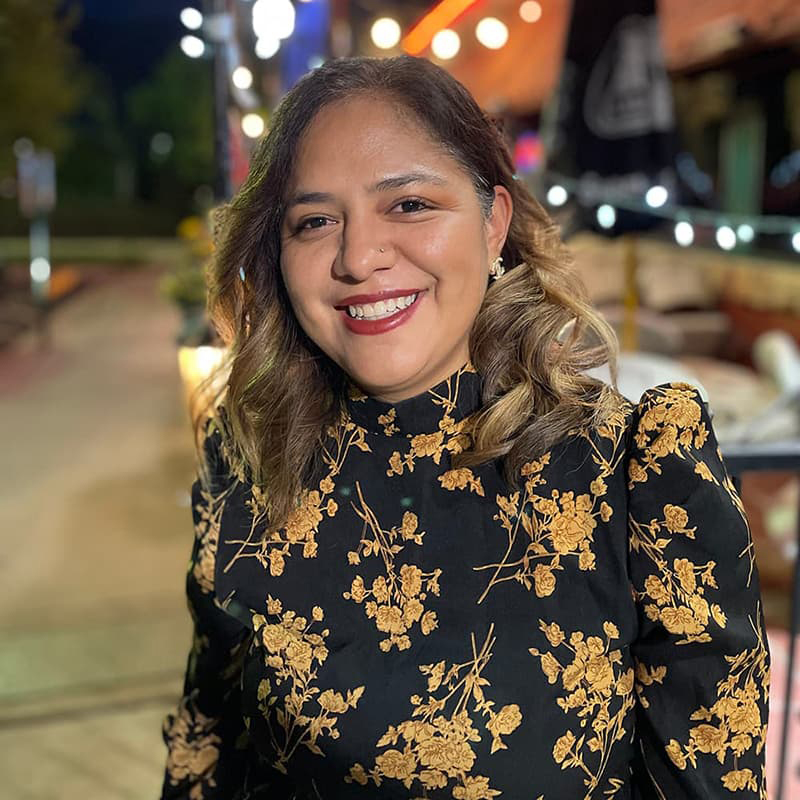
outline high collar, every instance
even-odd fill
[[[351,383],[347,399],[347,410],[352,420],[372,433],[388,436],[412,436],[424,433],[432,433],[443,429],[454,422],[459,422],[481,407],[481,380],[471,363],[467,362],[464,366],[444,380],[426,391],[410,398],[393,403],[381,400],[365,394]],[[446,419],[445,425],[440,424]]]

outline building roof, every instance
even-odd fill
[[[459,54],[451,62],[442,62],[457,78],[469,88],[483,107],[490,111],[504,109],[520,112],[530,112],[540,108],[554,88],[558,79],[571,8],[571,0],[540,0],[544,12],[536,23],[525,23],[518,14],[520,0],[488,0],[474,5],[451,26],[460,34],[462,45]],[[794,44],[800,49],[800,3],[796,0],[659,0],[658,6],[662,39],[667,66],[670,71],[681,72],[720,62],[740,52]],[[489,50],[477,42],[473,33],[477,22],[485,16],[496,16],[510,28],[508,42],[500,50]],[[430,57],[430,49],[422,53]]]

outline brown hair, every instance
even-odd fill
[[[577,427],[604,422],[618,404],[618,395],[583,371],[610,361],[613,371],[615,344],[613,332],[589,305],[552,220],[515,174],[510,152],[497,126],[483,113],[467,90],[443,69],[423,59],[403,56],[389,59],[351,58],[333,60],[303,77],[286,95],[270,121],[270,130],[256,151],[246,183],[220,214],[217,250],[209,270],[209,307],[212,319],[229,349],[224,410],[214,409],[232,472],[247,477],[266,492],[271,528],[282,524],[318,468],[318,444],[327,428],[338,420],[344,406],[347,379],[342,370],[304,333],[293,313],[280,273],[280,234],[286,194],[300,140],[319,108],[358,93],[374,94],[393,101],[401,112],[410,113],[470,176],[485,215],[489,213],[497,184],[506,187],[513,200],[513,215],[502,255],[509,272],[489,287],[470,336],[470,359],[483,379],[483,405],[473,430],[474,447],[453,457],[454,466],[473,465],[501,457],[505,478],[512,483],[523,464]],[[202,438],[200,418],[197,422],[198,438]],[[595,343],[587,347],[587,333]]]

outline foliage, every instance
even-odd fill
[[[72,9],[62,16],[58,14],[59,0],[0,0],[0,95],[3,99],[3,111],[0,115],[0,173],[13,170],[14,160],[12,145],[18,138],[27,137],[39,148],[48,148],[58,154],[68,142],[69,136],[66,120],[78,106],[85,93],[85,76],[77,54],[68,37],[78,18]]]
[[[167,154],[148,153],[149,168],[159,175],[158,184],[175,182],[192,191],[200,184],[210,183],[213,175],[214,153],[213,102],[211,72],[208,63],[201,59],[189,59],[177,50],[172,50],[157,67],[151,79],[131,91],[126,100],[127,112],[140,140],[149,150],[152,137],[158,133],[167,133],[173,140],[172,150]]]

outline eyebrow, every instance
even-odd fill
[[[442,177],[432,172],[417,171],[384,178],[366,189],[370,193],[376,193],[400,188],[417,183],[429,183],[439,186],[447,185],[447,181]],[[334,195],[324,192],[300,192],[290,197],[286,205],[287,210],[297,205],[323,203],[333,201]]]

